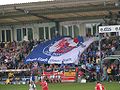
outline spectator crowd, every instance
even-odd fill
[[[100,58],[101,59],[102,59],[107,56],[112,55],[114,55],[115,50],[119,47],[119,41],[115,38],[106,38],[101,41],[101,52],[98,48],[98,44],[99,45],[98,41],[93,42],[82,54],[80,57],[79,64],[78,66],[74,65],[63,65],[63,67],[61,63],[61,65],[42,65],[38,63],[40,73],[39,71],[40,76],[44,70],[49,70],[47,71],[58,69],[56,68],[65,69],[71,68],[71,66],[75,68],[77,67],[78,68],[78,72],[76,73],[77,77],[77,80],[80,81],[84,78],[88,80],[89,81],[101,80],[104,81],[104,80],[111,81],[118,80],[119,78],[119,63],[113,63],[115,62],[110,63],[110,61],[108,64],[108,61],[104,61],[101,66]],[[28,41],[16,42],[16,41],[4,43],[2,41],[0,44],[0,70],[13,69],[30,69],[34,66],[30,63],[31,64],[24,64],[24,60],[26,56],[30,53],[34,46],[42,42],[35,40],[30,40],[32,41]],[[20,74],[25,75],[25,74],[21,72],[22,73],[17,73]],[[26,73],[26,75],[30,75],[30,73]],[[55,81],[51,79],[53,81],[49,81],[51,82]],[[52,76],[51,77],[52,79]]]
[[[115,53],[115,52],[119,46],[119,40],[117,38],[113,37],[109,38],[103,38],[100,43],[101,43],[101,48],[97,47],[99,46],[99,42],[97,41],[96,41],[92,44],[91,44],[87,50],[86,49],[82,55],[81,54],[80,62],[79,62],[81,66],[79,70],[78,77],[79,80],[83,79],[81,78],[85,78],[89,81],[95,81],[97,80],[106,81],[104,80],[109,81],[118,81],[120,77],[119,72],[120,72],[119,69],[120,71],[119,61],[117,60],[104,60],[104,58],[108,56],[116,54]]]

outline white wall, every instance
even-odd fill
[[[1,30],[12,30],[12,40],[15,39],[13,40],[17,40],[17,35],[16,37],[17,33],[16,35],[16,29],[20,29],[24,28],[28,29],[26,28],[32,28],[33,32],[33,39],[39,39],[39,27],[49,27],[49,31],[51,27],[55,27],[55,23],[53,22],[49,23],[39,23],[25,24],[16,25],[12,26],[14,28],[11,28],[11,26],[0,26],[0,38],[1,36]],[[99,20],[95,20],[89,21],[91,20],[87,21],[72,21],[60,22],[60,29],[61,31],[61,26],[66,26],[75,25],[79,26],[79,35],[82,36],[86,36],[86,25],[85,27],[86,23],[90,23],[91,21],[91,23],[96,22],[100,22],[98,23],[102,22]],[[50,36],[49,37],[50,39]]]
[[[16,32],[17,34],[16,29],[18,29],[27,28],[25,29],[29,28],[32,28],[33,32],[33,39],[39,39],[39,27],[49,27],[50,30],[50,26],[51,27],[55,26],[55,23],[34,23],[32,24],[24,24],[9,26],[0,26],[0,37],[2,36],[2,32],[1,31],[4,30],[12,30],[11,33],[12,33],[11,36],[12,40],[17,40],[17,35]],[[12,27],[12,28],[11,29],[11,27]],[[2,38],[0,38],[0,39],[1,39]],[[22,39],[23,39],[23,38],[22,37]]]

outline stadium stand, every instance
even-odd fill
[[[104,39],[101,42],[100,51],[99,48],[99,41],[95,41],[91,44],[86,49],[80,56],[78,65],[70,64],[49,64],[34,63],[24,64],[24,60],[25,58],[37,44],[46,42],[47,41],[52,38],[51,31],[47,32],[50,27],[49,28],[47,24],[40,23],[43,22],[53,22],[55,23],[50,23],[50,25],[56,24],[54,25],[58,30],[58,31],[55,29],[58,33],[60,28],[59,27],[60,21],[63,22],[61,25],[64,24],[64,21],[78,20],[82,20],[84,19],[89,21],[87,22],[89,23],[91,19],[99,19],[97,20],[98,22],[100,18],[106,17],[110,19],[114,19],[107,15],[111,13],[115,16],[119,16],[119,7],[118,7],[114,5],[116,0],[106,0],[109,2],[105,2],[104,6],[102,0],[97,0],[99,1],[94,0],[90,1],[90,0],[85,1],[83,0],[75,0],[76,2],[75,3],[73,0],[69,0],[65,1],[65,0],[60,1],[56,0],[53,2],[32,3],[24,4],[6,5],[2,10],[1,8],[1,12],[6,13],[8,13],[4,15],[0,15],[1,32],[0,33],[1,35],[0,40],[1,38],[0,47],[0,83],[5,84],[14,84],[24,83],[22,84],[28,83],[31,76],[31,72],[35,77],[35,80],[38,79],[45,77],[48,82],[52,83],[61,82],[65,82],[69,80],[73,82],[82,82],[105,81],[119,81],[120,75],[120,66],[120,62],[115,60],[108,59],[101,62],[101,59],[103,59],[108,56],[113,55],[115,54],[119,47],[120,49],[119,42],[120,42],[118,37],[109,37],[108,34],[106,38],[103,34]],[[86,28],[84,23],[87,21],[82,22],[80,21],[75,22],[80,24],[78,30],[79,28],[80,33],[76,32],[74,32],[73,28],[75,27],[74,22],[70,24],[74,25],[72,26],[68,26],[66,32],[67,32],[66,35],[70,35],[71,37],[75,37],[75,34],[71,34],[71,33],[84,34],[84,40],[82,40],[81,45],[84,45],[81,47],[87,46],[83,44],[82,43],[87,40],[91,37],[95,36],[96,33],[94,33],[94,28],[96,28],[96,32],[98,31],[97,24],[93,29],[93,31],[89,28],[88,27],[85,33],[83,33]],[[29,36],[28,41],[24,41],[23,38],[22,34],[24,34],[29,31]],[[39,37],[37,29],[38,29],[39,28],[39,32],[40,34],[41,32],[40,30],[41,25],[45,26],[41,29],[47,33],[41,33],[41,37]],[[35,27],[40,25],[40,27],[36,28],[36,31],[32,32],[32,30],[29,25]],[[16,28],[19,23],[22,27],[22,24],[26,24],[20,29]],[[25,33],[22,33],[20,37],[16,35],[11,35],[14,33],[18,34],[23,31]],[[116,24],[113,22],[111,23],[108,19],[108,23],[104,23],[107,24]],[[38,35],[38,39],[40,39],[42,37],[43,41],[40,40],[40,41],[35,39]],[[4,27],[10,27],[10,30],[5,29],[3,31]],[[13,33],[7,36],[10,36],[8,37],[4,37],[8,34],[6,33]],[[14,38],[18,41],[15,41],[13,37],[16,37]],[[34,32],[34,38],[32,36]],[[62,32],[60,33],[65,33],[65,32],[60,31]],[[56,33],[53,30],[54,34]],[[111,11],[107,10],[111,9]],[[42,34],[46,35],[42,36]],[[42,11],[44,10],[45,12]],[[38,24],[33,24],[36,23]]]
[[[39,74],[44,76],[48,82],[52,82],[52,83],[60,81],[61,83],[61,79],[60,79],[62,76],[59,77],[60,74],[57,74],[57,77],[56,74],[52,72],[60,72],[62,69],[62,73],[65,70],[69,70],[73,68],[74,71],[77,66],[79,68],[77,72],[77,69],[75,73],[76,81],[77,79],[79,83],[83,79],[85,79],[90,82],[92,81],[101,80],[101,77],[104,82],[104,80],[111,81],[118,80],[119,76],[118,78],[119,71],[118,66],[117,68],[118,63],[115,63],[108,60],[106,63],[106,60],[103,64],[103,67],[100,66],[100,57],[98,53],[99,53],[98,47],[98,41],[93,42],[83,53],[80,58],[79,62],[79,66],[73,65],[63,65],[64,67],[59,66],[61,65],[42,65],[38,63],[38,65],[39,66],[35,67],[35,64],[24,64],[24,58],[29,54],[33,47],[39,43],[41,42],[37,41],[34,41],[34,40],[32,41],[27,41],[29,42],[24,41],[19,43],[20,42],[17,42],[1,43],[0,47],[0,60],[1,58],[0,65],[0,70],[5,71],[3,70],[12,69],[16,69],[14,70],[21,69],[31,69],[31,71],[34,75],[37,74],[37,75]],[[119,46],[117,42],[118,42],[116,38],[109,38],[102,40],[102,42],[103,44],[101,48],[102,50],[102,58],[107,57],[105,56],[113,55],[116,48],[117,49]],[[23,71],[19,72],[15,72],[14,75],[16,78],[21,77],[22,81],[23,80],[25,79],[22,77],[27,77],[26,81],[28,81],[28,78],[30,75],[30,71],[25,72]],[[6,78],[7,81],[7,74],[10,74],[7,72],[2,72],[4,73],[0,73],[2,77],[4,75],[1,80]],[[17,79],[20,80],[20,79],[21,78]]]

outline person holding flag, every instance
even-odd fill
[[[63,60],[60,66],[60,70],[64,71],[65,67],[64,61]]]

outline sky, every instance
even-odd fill
[[[19,3],[23,3],[32,2],[45,1],[53,1],[51,0],[0,0],[0,5],[12,4]]]

